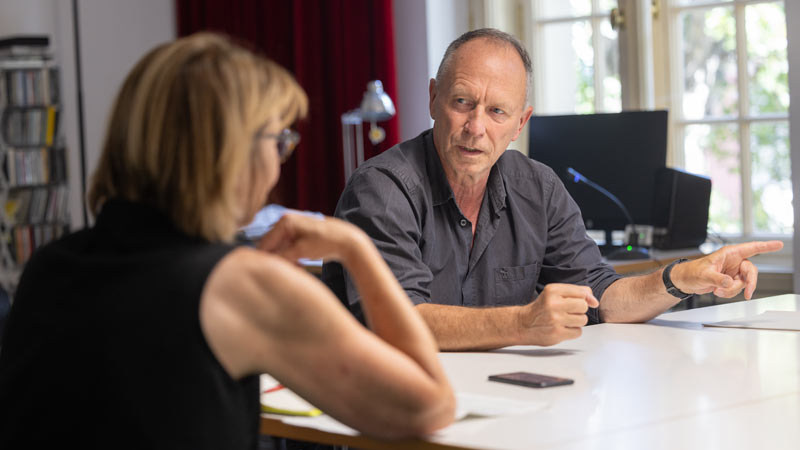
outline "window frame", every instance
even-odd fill
[[[657,0],[659,4],[659,16],[654,21],[665,20],[666,23],[653,27],[653,33],[664,33],[655,40],[656,45],[667,45],[666,49],[659,49],[655,51],[668,55],[667,70],[654,71],[657,79],[661,73],[667,80],[656,80],[656,85],[669,86],[669,93],[657,93],[656,97],[669,98],[668,103],[660,106],[668,107],[670,114],[668,153],[668,165],[680,168],[685,167],[685,130],[690,125],[716,125],[731,124],[736,126],[738,135],[741,196],[741,234],[719,233],[729,242],[742,242],[754,239],[778,239],[790,244],[792,240],[792,234],[782,234],[758,232],[754,230],[753,210],[751,127],[755,124],[763,122],[783,122],[789,125],[789,113],[774,113],[754,115],[750,113],[750,101],[749,74],[747,70],[747,41],[745,15],[746,7],[755,4],[783,2],[785,11],[785,0],[732,0],[706,1],[682,5],[676,0]],[[736,24],[736,47],[738,107],[736,116],[725,116],[690,119],[683,117],[684,75],[682,61],[682,25],[680,21],[681,12],[704,10],[718,7],[733,7]],[[785,245],[787,249],[792,245]]]
[[[603,21],[609,20],[609,12],[601,10],[600,0],[591,0],[591,13],[587,15],[541,18],[538,0],[530,0],[525,11],[526,17],[531,19],[526,22],[530,24],[526,33],[526,43],[529,47],[533,64],[533,74],[534,82],[531,102],[534,107],[534,113],[544,110],[540,100],[543,96],[542,92],[545,87],[535,81],[543,78],[541,64],[536,63],[539,56],[543,54],[541,37],[543,27],[547,25],[589,21],[592,31],[592,47],[594,59],[593,76],[594,97],[593,101],[594,113],[611,112],[606,110],[603,103],[605,91],[602,80],[608,72],[608,68],[602,55],[605,49],[600,31],[600,27]],[[622,69],[620,66],[620,82],[624,85]],[[618,32],[618,43],[620,37]]]

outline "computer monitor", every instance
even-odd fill
[[[636,224],[652,224],[657,169],[666,167],[667,127],[667,111],[631,111],[618,113],[550,116],[531,116],[529,128],[529,156],[551,167],[564,183],[567,189],[580,208],[587,229],[606,230],[624,230],[628,223],[621,209],[605,196],[583,183],[577,184],[567,173],[567,168],[571,167],[617,196],[628,209]]]

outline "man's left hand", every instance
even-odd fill
[[[717,297],[729,298],[735,296],[743,289],[745,298],[749,300],[752,296],[757,284],[758,270],[748,258],[763,253],[773,252],[781,249],[784,244],[780,241],[757,241],[734,245],[726,246],[707,256],[675,266],[670,274],[673,282],[677,288],[687,293],[703,294],[713,292]]]

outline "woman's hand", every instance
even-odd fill
[[[319,218],[289,213],[283,216],[268,233],[263,236],[258,243],[257,247],[261,250],[276,254],[294,262],[301,258],[315,259],[334,260],[347,264],[363,245],[369,243],[369,239],[362,231],[352,224],[331,217]]]

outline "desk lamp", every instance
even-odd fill
[[[385,130],[376,124],[380,121],[386,121],[395,115],[395,108],[391,99],[385,92],[381,80],[374,80],[367,83],[367,89],[364,94],[360,107],[342,114],[341,118],[343,138],[343,148],[345,179],[346,181],[358,165],[364,162],[363,133],[362,123],[367,120],[370,124],[368,138],[373,145],[377,145],[385,139]]]

